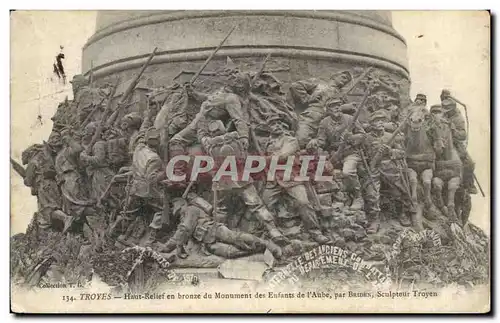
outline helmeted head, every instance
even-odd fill
[[[271,133],[275,135],[280,135],[289,130],[290,129],[290,125],[281,117],[277,116],[271,118],[268,122],[271,130]]]
[[[213,120],[215,121],[211,121],[208,125],[208,130],[211,136],[213,137],[221,135],[222,135],[227,132],[226,131],[224,124],[221,120]]]
[[[326,111],[326,112],[330,117],[338,119],[342,114],[342,107],[345,103],[345,100],[340,97],[333,97],[326,101],[325,105]]]
[[[251,90],[250,89],[250,82],[251,84],[250,76],[246,73],[244,73],[237,71],[233,73],[231,73],[228,77],[228,84],[229,86],[234,92],[239,93],[246,93]]]
[[[76,95],[81,88],[85,86],[89,85],[89,81],[84,75],[78,74],[76,75],[74,75],[73,79],[69,82],[72,84],[73,94],[75,98],[76,96]]]
[[[341,88],[347,85],[352,80],[352,76],[350,72],[346,71],[344,71],[337,73],[333,74],[330,78],[336,86]]]
[[[63,144],[62,139],[62,137],[60,133],[56,131],[52,131],[49,137],[47,142],[51,148],[56,149],[57,149],[61,148]]]
[[[439,104],[435,104],[430,107],[430,114],[438,117],[442,117],[443,113],[443,110],[441,105]]]
[[[97,129],[98,126],[96,122],[89,122],[91,123],[87,124],[83,130],[82,134],[82,138],[83,140],[87,140],[91,139]]]
[[[384,131],[385,127],[385,124],[389,122],[390,121],[390,117],[388,113],[384,110],[378,110],[374,112],[373,112],[370,117],[370,123],[373,129],[376,130],[380,131]]]
[[[442,101],[443,101],[450,98],[451,94],[450,90],[446,89],[443,89],[440,95],[441,102]]]
[[[414,102],[416,105],[425,106],[427,104],[427,100],[426,95],[420,93],[418,94],[417,94]]]
[[[456,107],[456,102],[453,100],[448,98],[442,101],[441,104],[443,111],[443,113],[451,113],[455,111]]]
[[[34,144],[23,151],[22,150],[21,159],[23,165],[24,165],[28,164],[35,154],[41,147],[39,144]]]
[[[123,116],[120,123],[120,127],[123,131],[130,130],[138,130],[140,127],[142,123],[142,118],[139,113],[135,112],[133,112]]]

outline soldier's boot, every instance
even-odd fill
[[[283,246],[289,243],[289,241],[281,232],[277,227],[274,221],[273,216],[269,210],[263,206],[258,208],[255,212],[256,217],[263,223],[272,241],[280,246]]]
[[[169,253],[175,250],[177,246],[177,242],[171,238],[164,244],[160,244],[157,249],[160,252],[165,253]]]
[[[367,231],[368,234],[373,234],[378,232],[380,225],[380,215],[377,211],[377,213],[372,216],[374,217],[371,217],[370,223],[366,231]]]
[[[273,242],[280,246],[283,246],[289,243],[289,241],[278,229],[274,223],[275,222],[270,222],[272,223],[265,223],[265,226],[268,232],[270,237]]]
[[[280,246],[271,241],[269,241],[265,243],[266,247],[272,254],[276,259],[281,259],[283,255],[283,252]]]
[[[357,177],[354,177],[350,176],[350,180],[348,180],[352,183],[351,185],[352,187],[353,201],[350,208],[353,210],[363,210],[364,206],[364,201],[361,192],[361,186],[359,181]]]

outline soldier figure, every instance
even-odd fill
[[[273,240],[281,244],[286,243],[286,240],[282,234],[277,228],[272,215],[263,203],[250,177],[248,181],[239,180],[235,181],[228,178],[221,178],[220,181],[214,181],[212,187],[214,193],[217,197],[214,213],[214,218],[216,222],[227,224],[227,206],[230,201],[230,197],[236,195],[240,196],[249,210],[264,226]],[[237,162],[243,161],[246,156],[245,143],[241,142],[241,138],[238,132],[234,132],[226,133],[224,124],[219,120],[209,122],[208,129],[211,137],[202,137],[202,144],[204,148],[214,159],[216,166],[220,166],[226,156],[234,156]],[[243,170],[239,170],[237,176],[241,176]]]
[[[367,230],[369,234],[378,232],[380,224],[380,180],[381,172],[389,171],[394,168],[393,160],[405,158],[405,151],[399,147],[399,142],[392,145],[392,147],[386,145],[392,135],[386,131],[384,126],[389,120],[389,115],[385,110],[380,110],[373,113],[370,117],[371,130],[367,135],[365,141],[365,150],[370,161],[374,159],[377,154],[381,157],[376,162],[374,169],[365,169],[370,166],[368,160],[366,164],[360,165],[360,176],[362,180],[362,185],[364,193],[365,209],[369,222],[369,226]],[[402,224],[409,225],[409,219],[405,218],[401,219]]]
[[[426,95],[419,93],[418,95],[417,93],[415,100],[414,99],[414,104],[418,106],[425,107],[427,106],[427,99]]]
[[[169,124],[168,135],[171,138],[178,133],[183,131],[193,120],[200,109],[201,104],[208,99],[209,96],[203,92],[197,91],[187,82],[184,86],[183,90],[173,94],[170,100],[170,105],[171,111],[168,111],[173,114],[172,120]],[[182,133],[179,137],[183,137]]]
[[[250,90],[250,80],[247,74],[236,72],[229,75],[229,85],[213,94],[209,96],[202,104],[200,111],[203,110],[203,113],[199,114],[184,129],[173,136],[169,143],[169,151],[171,157],[184,153],[187,147],[209,135],[208,128],[208,123],[212,120],[222,120],[227,127],[231,122],[240,136],[240,142],[243,144],[245,151],[248,147],[248,140],[249,136],[248,123],[248,117],[246,109],[248,105],[248,97]],[[178,174],[180,166],[173,171]]]
[[[84,76],[80,74],[74,76],[72,80],[70,82],[72,86],[73,94],[73,99],[74,101],[78,101],[80,92],[86,87],[89,85],[89,80]]]
[[[38,212],[37,222],[40,228],[45,229],[51,228],[56,218],[64,224],[69,220],[69,216],[62,211],[62,197],[55,179],[56,175],[54,162],[52,154],[52,149],[57,149],[61,146],[60,135],[56,132],[52,132],[46,145],[32,145],[22,153],[22,161],[25,166],[27,163],[26,174],[24,180],[24,184],[31,188],[31,194],[37,196]]]
[[[317,139],[311,140],[308,145],[309,150],[317,146],[326,150],[333,155],[337,152],[342,142],[347,142],[348,146],[341,152],[342,156],[336,156],[342,163],[343,181],[345,190],[353,195],[352,209],[359,210],[363,209],[364,204],[361,192],[361,188],[357,172],[358,165],[362,160],[354,144],[362,142],[364,130],[357,121],[354,130],[355,134],[345,132],[353,121],[353,117],[347,114],[342,113],[342,110],[353,104],[347,104],[341,105],[343,101],[338,98],[333,98],[326,102],[326,109],[327,117],[322,120],[319,127]]]
[[[263,195],[263,200],[269,209],[277,209],[280,198],[284,193],[291,198],[296,205],[304,226],[313,239],[317,242],[323,244],[331,241],[321,233],[321,227],[316,212],[312,207],[307,192],[306,186],[301,182],[295,182],[291,180],[283,180],[278,172],[273,182],[267,182]],[[268,121],[271,127],[271,135],[265,152],[270,156],[277,156],[281,159],[285,159],[289,156],[293,156],[300,151],[300,149],[297,138],[288,133],[289,125],[279,118],[275,118]]]
[[[114,172],[109,168],[108,159],[108,155],[105,142],[99,138],[95,144],[88,150],[92,153],[89,155],[85,149],[80,154],[80,161],[82,166],[86,167],[87,178],[90,180],[91,196],[94,201],[98,201],[106,190],[114,175]],[[90,122],[84,129],[82,139],[82,146],[87,149],[95,133],[98,126],[96,122]]]
[[[130,160],[129,156],[129,152],[126,138],[123,138],[120,130],[116,129],[112,127],[110,127],[105,130],[103,134],[103,138],[106,144],[106,150],[108,154],[108,164],[115,174],[119,171],[120,168],[128,164]]]
[[[73,223],[77,226],[76,230],[80,230],[83,226],[86,216],[90,216],[95,215],[95,210],[93,207],[95,201],[90,200],[86,178],[82,176],[79,156],[83,149],[81,145],[76,139],[71,137],[70,130],[65,130],[61,133],[63,145],[58,151],[55,160],[56,180],[61,189],[63,200],[63,211],[67,214],[73,217]]]
[[[156,241],[156,237],[163,224],[162,213],[163,206],[162,201],[163,195],[159,185],[166,177],[163,162],[157,152],[160,145],[160,135],[159,131],[152,127],[151,115],[152,111],[148,108],[145,113],[144,120],[136,136],[130,140],[130,145],[133,149],[132,165],[131,169],[133,178],[130,190],[130,199],[127,203],[126,210],[132,209],[139,212],[127,212],[117,219],[110,229],[112,237],[115,235],[119,224],[123,221],[128,229],[119,239],[124,241],[131,235],[133,226],[129,225],[136,219],[138,213],[144,213],[144,208],[150,208],[155,212],[152,220],[149,226],[150,230],[146,245],[150,245]]]
[[[290,94],[296,110],[302,111],[299,117],[299,122],[298,129],[296,134],[300,147],[304,148],[310,140],[316,136],[319,124],[326,114],[324,105],[327,100],[339,94],[341,89],[349,83],[352,79],[351,73],[344,71],[333,75],[327,83],[317,79],[302,80],[291,84],[290,89]]]
[[[138,136],[143,120],[139,113],[135,112],[130,113],[123,116],[120,122],[120,128],[122,132],[123,136],[121,139],[121,144],[125,144],[128,145],[128,151],[131,156],[134,152],[134,148],[137,143]]]
[[[443,116],[449,123],[452,134],[454,145],[463,163],[463,185],[465,190],[466,190],[471,194],[477,194],[477,189],[474,183],[474,172],[475,164],[474,162],[468,153],[464,141],[467,141],[467,134],[464,120],[457,107],[455,101],[449,98],[449,91],[444,90],[441,95],[444,99],[441,104],[444,112]]]
[[[243,232],[230,230],[225,224],[214,221],[209,215],[210,211],[207,207],[210,207],[210,204],[193,193],[188,193],[187,200],[180,198],[173,199],[173,214],[181,220],[174,235],[169,239],[167,243],[160,248],[159,252],[170,252],[176,248],[182,248],[191,238],[198,242],[203,244],[206,249],[213,254],[227,258],[232,258],[239,257],[253,253],[263,252],[267,247],[277,259],[281,258],[282,252],[280,248],[272,242],[260,238],[251,234]],[[202,203],[196,203],[201,200]]]

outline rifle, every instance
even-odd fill
[[[100,137],[105,123],[106,121],[106,117],[110,110],[112,101],[119,83],[119,78],[117,78],[116,82],[108,98],[108,101],[102,118],[92,138],[90,143],[87,147],[86,150],[87,154],[91,154],[92,153],[92,149],[94,145]]]
[[[250,87],[252,88],[252,87],[264,71],[267,61],[270,59],[271,55],[271,53],[269,53],[265,58],[263,62],[262,61],[261,66],[257,73],[254,76],[251,81]]]
[[[185,199],[187,198],[187,196],[191,189],[194,184],[194,181],[190,181],[188,185],[182,195],[182,198]]]
[[[229,32],[226,36],[220,43],[206,60],[204,63],[192,78],[189,83],[192,85],[197,79],[215,55],[232,33],[235,30],[236,26],[234,26]]]
[[[332,214],[332,208],[330,207],[323,207],[316,191],[314,187],[309,180],[305,184],[306,187],[313,198],[314,206],[315,210],[320,212],[323,217],[330,217]]]
[[[374,189],[374,190],[378,191],[377,187],[373,179],[371,170],[367,162],[367,160],[364,154],[363,150],[360,149],[359,152],[360,155],[364,166],[366,168],[368,175],[370,179],[370,183],[371,183]]]
[[[391,137],[389,139],[385,144],[386,145],[391,146],[394,141],[399,133],[403,128],[405,126],[411,115],[412,114],[408,114],[408,115],[393,133]],[[379,151],[378,150],[370,163],[370,169],[374,169],[381,157],[381,155]]]
[[[168,226],[171,222],[170,215],[170,203],[169,205],[170,199],[169,190],[167,186],[163,186],[163,199],[162,220],[163,224]],[[173,121],[172,117],[163,129],[163,136],[161,136],[161,141],[163,141],[161,146],[164,147],[163,156],[163,160],[166,165],[169,161],[169,128]]]
[[[15,159],[10,158],[10,161],[14,170],[24,179],[26,175],[26,171],[23,166],[22,166],[14,160]]]
[[[95,108],[91,111],[83,122],[81,126],[81,129],[83,129],[90,121],[98,110],[99,110],[100,106],[105,99],[104,97]]]
[[[345,91],[341,94],[341,97],[345,97],[344,98],[358,85],[361,80],[367,76],[370,71],[374,68],[372,67],[368,67]]]
[[[361,112],[371,92],[370,90],[367,90],[364,96],[360,105],[351,121],[344,131],[344,133],[348,133],[352,132],[355,126]],[[346,144],[345,140],[343,140],[340,145],[336,152],[331,156],[331,158],[334,162],[340,158],[344,151],[346,146]]]
[[[156,46],[153,51],[148,58],[137,75],[136,75],[123,94],[115,110],[107,121],[107,125],[117,125],[118,120],[117,119],[120,109],[129,98],[135,89],[139,82],[139,80],[154,57],[158,48]]]

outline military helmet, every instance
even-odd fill
[[[23,151],[22,150],[21,158],[23,165],[24,165],[28,164],[29,160],[35,155],[35,153],[41,149],[43,149],[43,146],[39,144],[34,144],[32,145]]]
[[[125,115],[122,119],[122,121],[124,120],[128,120],[131,126],[136,127],[140,127],[140,126],[142,122],[142,118],[139,113],[135,112],[131,112],[131,113]]]
[[[334,96],[329,98],[328,98],[325,103],[326,108],[327,107],[334,104],[338,106],[340,106],[347,103],[344,97],[338,96]]]
[[[352,102],[350,103],[346,103],[342,105],[340,107],[343,113],[348,114],[352,114],[356,112],[357,110],[357,104]]]
[[[427,99],[426,95],[420,93],[416,95],[415,101],[420,99],[421,100],[427,101]]]
[[[442,101],[450,97],[451,95],[450,90],[446,89],[443,89],[440,95],[440,97],[441,101]]]
[[[340,71],[342,72],[335,73],[331,75],[330,79],[333,79],[339,76],[343,75],[347,77],[348,79],[347,83],[348,82],[352,81],[352,76],[350,72],[348,71]]]
[[[390,119],[389,113],[382,109],[381,109],[374,112],[370,115],[370,122],[374,122],[374,121],[379,119],[383,119],[387,121],[391,120]]]
[[[432,105],[430,108],[430,112],[432,113],[437,110],[443,111],[442,110],[442,106],[439,104],[434,104],[436,105]]]

